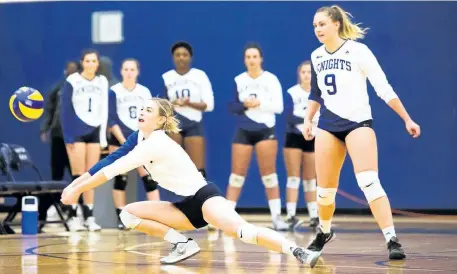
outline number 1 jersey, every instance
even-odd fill
[[[311,56],[312,66],[311,93],[309,99],[319,102],[321,105],[318,127],[328,131],[344,131],[352,128],[361,122],[372,119],[371,109],[367,89],[367,78],[369,79],[378,96],[383,99],[386,103],[397,97],[387,79],[376,58],[368,47],[361,43],[350,40],[346,40],[339,49],[330,54],[323,45],[314,51]]]
[[[61,98],[61,120],[64,138],[66,143],[73,143],[76,137],[88,134],[98,128],[100,128],[100,143],[103,147],[107,145],[106,136],[106,129],[108,114],[108,82],[105,76],[101,75],[97,75],[91,80],[86,79],[77,72],[68,76],[63,88]]]

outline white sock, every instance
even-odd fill
[[[309,216],[309,218],[317,218],[318,216],[318,205],[316,201],[312,202],[308,202],[307,205]]]
[[[235,201],[227,200],[231,206],[235,209],[236,208],[237,202]]]
[[[286,203],[287,211],[287,218],[290,218],[296,215],[296,203],[292,202],[288,202]]]
[[[85,204],[85,206],[87,206],[89,210],[93,210],[94,206],[93,204]]]
[[[291,255],[293,256],[293,252],[297,247],[296,245],[286,239],[285,239],[283,243],[282,244],[282,251],[284,254]]]
[[[395,229],[394,226],[389,226],[391,227],[387,227],[383,229],[382,230],[382,231],[384,235],[386,242],[389,242],[391,238],[395,236],[396,237]]]
[[[272,199],[268,201],[271,215],[273,219],[275,219],[279,216],[281,215],[281,199],[277,198],[279,199]]]
[[[330,233],[331,227],[331,225],[332,219],[328,220],[320,220],[320,227],[323,233],[325,234]]]
[[[182,234],[171,228],[170,228],[164,237],[164,240],[170,243],[175,244],[179,242],[187,242],[188,238]]]
[[[78,208],[78,204],[73,204],[71,205],[73,210],[76,210]]]

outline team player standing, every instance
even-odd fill
[[[62,130],[70,163],[73,181],[86,172],[99,160],[101,147],[107,147],[106,132],[108,113],[108,82],[105,77],[97,73],[99,65],[99,56],[97,52],[92,50],[88,50],[83,53],[81,59],[82,71],[71,74],[66,80],[63,89],[61,97],[61,108],[60,117],[62,126]],[[96,231],[101,229],[93,217],[94,195],[94,191],[90,190],[82,194],[84,202],[83,208],[84,224],[81,223],[77,217],[77,203],[73,204],[70,211],[68,224],[71,231],[77,231],[85,230]]]
[[[121,68],[122,82],[118,83],[111,87],[109,95],[109,116],[108,123],[111,133],[109,140],[109,150],[110,154],[115,152],[127,139],[132,133],[138,129],[138,118],[139,108],[143,105],[145,101],[152,98],[150,90],[136,81],[139,75],[140,63],[134,59],[127,59],[122,62]],[[113,194],[113,198],[118,216],[126,204],[126,198],[125,191],[128,179],[126,174],[121,174],[114,177]],[[157,184],[143,167],[139,167],[137,171],[142,180],[147,196],[148,200],[159,200],[159,192],[157,188]],[[118,229],[124,229],[124,226],[119,218],[118,221]]]
[[[189,43],[183,42],[177,42],[172,46],[171,51],[175,68],[166,72],[162,76],[165,87],[165,93],[162,97],[168,99],[174,106],[175,111],[180,124],[181,130],[175,133],[171,132],[170,137],[183,147],[204,177],[206,178],[205,161],[205,148],[204,131],[202,119],[204,112],[210,112],[214,110],[214,96],[210,80],[204,71],[191,67],[191,63],[193,55],[193,48]]]
[[[351,22],[348,14],[338,6],[320,8],[315,14],[313,23],[316,36],[323,45],[314,51],[311,56],[312,66],[311,93],[306,114],[303,134],[308,141],[314,137],[312,133],[312,119],[320,106],[319,130],[315,138],[315,153],[317,180],[317,199],[319,206],[320,227],[315,239],[308,247],[308,251],[315,251],[316,256],[320,255],[326,243],[330,242],[336,236],[331,228],[332,219],[335,209],[335,198],[338,186],[340,173],[347,151],[351,157],[357,182],[368,202],[373,215],[382,231],[386,241],[390,259],[404,259],[405,254],[395,232],[390,204],[379,178],[376,135],[372,127],[372,118],[367,89],[367,78],[373,86],[378,96],[382,99],[404,120],[406,129],[413,138],[420,137],[420,127],[411,118],[389,83],[375,56],[366,45],[355,41],[364,37],[366,30]]]
[[[275,130],[276,119],[275,115],[283,113],[283,97],[281,84],[275,75],[263,69],[262,65],[263,59],[263,52],[258,44],[248,44],[244,51],[244,61],[247,71],[242,73],[235,77],[234,99],[229,104],[229,111],[237,117],[237,127],[232,145],[232,169],[227,190],[226,198],[235,208],[247,173],[253,150],[255,150],[262,180],[265,187],[274,229],[279,230],[287,230],[288,226],[281,218],[281,203],[278,176],[276,172],[276,159],[278,147]]]
[[[293,230],[299,226],[302,222],[296,218],[296,211],[298,196],[298,190],[302,179],[304,193],[309,216],[309,225],[312,229],[316,228],[319,222],[318,215],[318,206],[316,200],[316,180],[314,154],[314,140],[305,140],[302,134],[304,126],[304,119],[305,115],[311,88],[311,61],[304,61],[298,68],[298,84],[287,90],[286,105],[286,115],[287,125],[284,149],[284,156],[287,172],[287,191],[286,195],[287,201],[286,205],[289,228],[289,230]],[[315,114],[312,122],[314,135],[316,129],[319,114]],[[300,172],[302,168],[302,178]]]

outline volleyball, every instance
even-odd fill
[[[22,87],[13,93],[9,101],[9,105],[11,112],[16,119],[22,122],[30,122],[36,120],[42,116],[44,109],[44,100],[42,95],[39,91],[29,87]]]

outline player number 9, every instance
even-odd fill
[[[324,79],[325,84],[327,87],[331,87],[331,89],[327,89],[328,94],[331,95],[335,95],[337,92],[336,82],[335,75],[333,74],[327,74]]]

